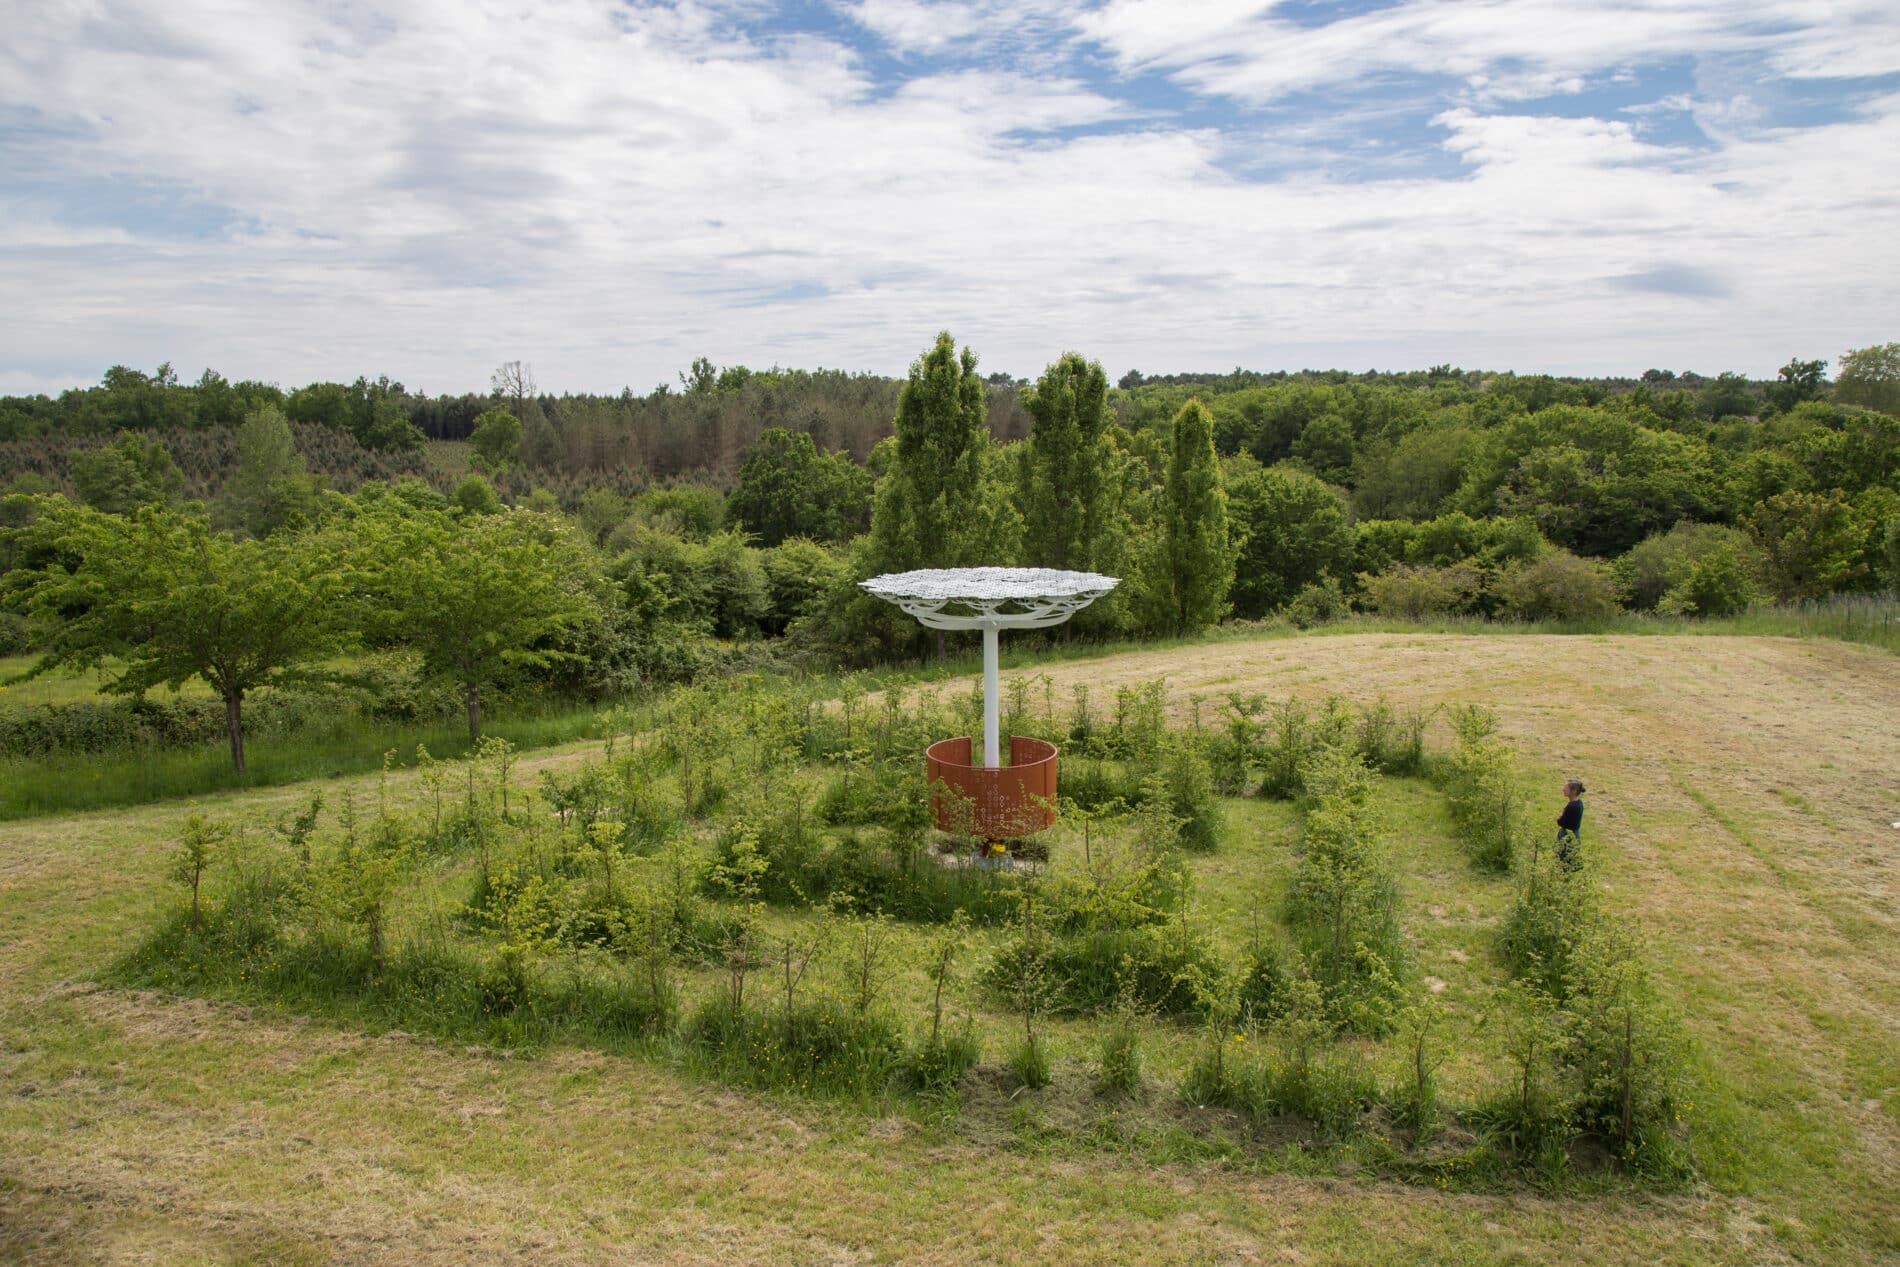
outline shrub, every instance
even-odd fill
[[[1221,795],[1238,796],[1245,794],[1252,780],[1253,770],[1262,754],[1264,699],[1258,696],[1247,697],[1236,692],[1228,694],[1222,706],[1223,728],[1205,738],[1202,747],[1216,788]]]
[[[983,983],[1001,1002],[1011,1001],[1027,955],[1040,955],[1048,1010],[1063,1013],[1103,1012],[1125,999],[1157,1014],[1188,1017],[1202,1011],[1189,979],[1191,973],[1217,974],[1218,964],[1206,941],[1173,928],[1146,927],[1131,929],[1101,929],[1043,938],[1033,947],[1020,938],[1003,945],[983,974]]]
[[[1521,620],[1590,621],[1608,618],[1620,611],[1620,589],[1609,565],[1599,560],[1587,559],[1555,548],[1535,561],[1510,563],[1491,585],[1502,615]]]
[[[1350,604],[1336,578],[1328,576],[1319,582],[1307,584],[1289,601],[1284,610],[1287,620],[1296,628],[1304,630],[1342,619],[1350,611]]]
[[[1139,1028],[1131,1015],[1124,1011],[1116,1014],[1102,1033],[1098,1047],[1099,1065],[1097,1077],[1097,1090],[1106,1093],[1132,1094],[1140,1087],[1142,1064]]]
[[[1379,820],[1371,800],[1370,775],[1357,753],[1340,744],[1314,755],[1305,772],[1309,801],[1304,821],[1300,855],[1288,896],[1288,917],[1298,933],[1305,962],[1321,990],[1332,1022],[1363,1033],[1381,1033],[1388,1028],[1405,965],[1404,943],[1397,916],[1397,886],[1378,839]]]
[[[1440,567],[1400,564],[1381,574],[1360,573],[1359,606],[1378,615],[1410,619],[1469,611],[1482,588],[1482,574],[1474,564],[1456,563]]]
[[[1741,530],[1721,525],[1684,522],[1638,543],[1615,563],[1615,572],[1633,610],[1656,610],[1672,592],[1678,593],[1677,609],[1703,615],[1727,615],[1730,611],[1703,609],[1693,604],[1682,606],[1694,587],[1689,584],[1699,564],[1718,555],[1726,560],[1715,567],[1718,573],[1733,565],[1746,591],[1755,588],[1748,576],[1759,573],[1763,564],[1751,539]]]
[[[916,1091],[939,1094],[954,1092],[963,1075],[977,1064],[981,1055],[980,1046],[974,1034],[967,1030],[953,1032],[949,1030],[919,1039],[903,1058],[902,1071],[908,1084]]]
[[[1323,1135],[1332,1138],[1347,1138],[1357,1130],[1364,1114],[1378,1099],[1378,1084],[1364,1058],[1352,1047],[1338,1047],[1310,1056],[1303,1064],[1289,1063],[1268,1069],[1271,1102],[1287,1113],[1306,1119]]]
[[[1240,997],[1244,1015],[1257,1024],[1266,1024],[1277,1020],[1286,1012],[1295,982],[1306,975],[1305,965],[1297,949],[1279,937],[1269,934],[1253,951],[1241,981]]]
[[[1575,1132],[1563,1086],[1564,1061],[1571,1043],[1571,1019],[1550,994],[1533,981],[1519,979],[1508,982],[1483,1020],[1493,1044],[1506,1063],[1507,1073],[1489,1100],[1481,1105],[1473,1117],[1520,1157],[1531,1161],[1547,1178],[1554,1179],[1568,1164],[1568,1145]]]
[[[1600,926],[1573,948],[1567,967],[1567,1008],[1572,1018],[1572,1040],[1567,1059],[1576,1086],[1573,1116],[1580,1131],[1604,1141],[1627,1170],[1675,1180],[1689,1174],[1689,1161],[1677,1128],[1685,1107],[1687,1057],[1683,1034],[1665,1010],[1632,940],[1618,928]]]
[[[1265,729],[1260,759],[1263,774],[1259,794],[1274,799],[1293,799],[1302,789],[1302,770],[1314,744],[1305,703],[1290,697],[1274,708]]]
[[[1515,783],[1515,762],[1510,748],[1494,735],[1495,717],[1488,711],[1475,706],[1453,712],[1452,720],[1458,741],[1452,756],[1435,767],[1439,781],[1448,801],[1460,843],[1475,867],[1492,873],[1510,870],[1524,827],[1520,797]]]
[[[683,1037],[715,1071],[747,1086],[763,1089],[868,1096],[882,1090],[899,1067],[903,1047],[889,1018],[875,1010],[863,1014],[829,999],[768,1010],[734,1008],[728,996],[714,996],[695,1011],[684,1028]]]
[[[1594,936],[1599,921],[1595,903],[1595,881],[1588,866],[1576,871],[1565,867],[1556,859],[1555,850],[1535,845],[1525,862],[1516,897],[1499,933],[1499,948],[1515,975],[1533,980],[1551,997],[1563,1000],[1569,988],[1571,973],[1570,959],[1576,948]]]
[[[1693,560],[1681,580],[1671,587],[1658,603],[1658,610],[1666,614],[1718,617],[1733,616],[1745,611],[1757,596],[1757,587],[1743,564],[1739,550],[1724,546]]]
[[[1064,756],[1061,770],[1061,796],[1079,809],[1086,811],[1102,810],[1118,803],[1131,808],[1141,803],[1144,794],[1140,774],[1121,762],[1104,760],[1070,759]]]
[[[1153,788],[1144,790],[1144,800],[1164,805],[1177,824],[1176,839],[1181,848],[1193,853],[1212,853],[1218,848],[1223,829],[1224,816],[1209,764],[1190,744],[1176,742],[1169,745]]]
[[[1395,1121],[1412,1131],[1415,1144],[1428,1135],[1439,1118],[1437,1071],[1447,1052],[1447,1014],[1435,995],[1421,989],[1397,1017],[1398,1045],[1397,1076],[1385,1095],[1386,1103]]]
[[[1374,704],[1361,710],[1357,725],[1356,746],[1366,763],[1384,774],[1398,776],[1414,776],[1420,774],[1425,766],[1424,735],[1431,713],[1426,710],[1414,709],[1402,715],[1396,712],[1382,694]]]

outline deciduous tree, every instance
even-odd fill
[[[339,612],[344,582],[314,538],[284,536],[244,542],[214,531],[202,517],[149,506],[124,519],[47,497],[35,522],[20,530],[42,566],[9,575],[9,601],[42,619],[52,641],[34,671],[60,666],[99,667],[115,656],[124,666],[104,688],[113,693],[140,694],[161,683],[176,688],[193,676],[202,677],[224,700],[231,756],[235,769],[245,769],[242,705],[249,692],[313,676],[311,665],[343,644],[346,631]]]
[[[383,638],[412,646],[421,656],[425,674],[455,683],[463,693],[470,741],[480,738],[482,693],[511,670],[542,668],[577,657],[554,643],[595,618],[599,609],[588,587],[594,571],[564,520],[517,511],[455,519],[436,514],[374,514],[354,524],[367,626]]]

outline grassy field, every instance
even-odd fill
[[[1049,1121],[1097,1110],[1071,1091],[1027,1104],[979,1070],[958,1120],[727,1091],[644,1058],[558,1046],[532,1058],[355,1031],[271,1009],[98,988],[93,982],[179,899],[161,880],[185,805],[160,805],[0,825],[0,1257],[59,1262],[987,1260],[1527,1263],[1875,1262],[1900,1255],[1900,924],[1892,860],[1900,835],[1900,680],[1886,654],[1814,640],[1360,634],[1161,649],[1050,665],[1059,692],[1085,681],[1098,693],[1165,673],[1178,701],[1230,691],[1490,705],[1540,781],[1577,773],[1591,785],[1589,841],[1604,853],[1605,901],[1649,933],[1649,955],[1698,1043],[1697,1108],[1690,1127],[1703,1182],[1688,1193],[1553,1197],[1525,1189],[1461,1194],[1320,1175],[1280,1156],[1206,1161],[1078,1144]],[[1448,838],[1442,803],[1424,783],[1390,785],[1408,935],[1454,1010],[1485,994],[1500,971],[1485,952],[1510,882],[1474,879]],[[1208,918],[1231,945],[1284,877],[1294,819],[1289,806],[1232,802],[1227,848],[1195,863]],[[260,824],[291,809],[305,786],[207,795],[198,808]],[[1055,1025],[1059,1088],[1077,1083],[1093,1029],[1078,1020]],[[516,782],[581,762],[595,745],[565,745],[524,757]],[[332,798],[347,784],[371,796],[370,779],[323,780]],[[978,1009],[994,1040],[1009,1020]]]

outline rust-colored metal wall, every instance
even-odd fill
[[[966,736],[933,743],[926,751],[927,777],[932,790],[933,817],[939,830],[967,831],[993,841],[1029,835],[1053,825],[1059,752],[1054,745],[1038,739],[1016,736],[1010,737],[1010,765],[993,769],[972,766],[972,740]]]

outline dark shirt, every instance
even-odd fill
[[[1580,829],[1584,807],[1582,799],[1569,800],[1557,819],[1559,833],[1566,832],[1580,835]]]

